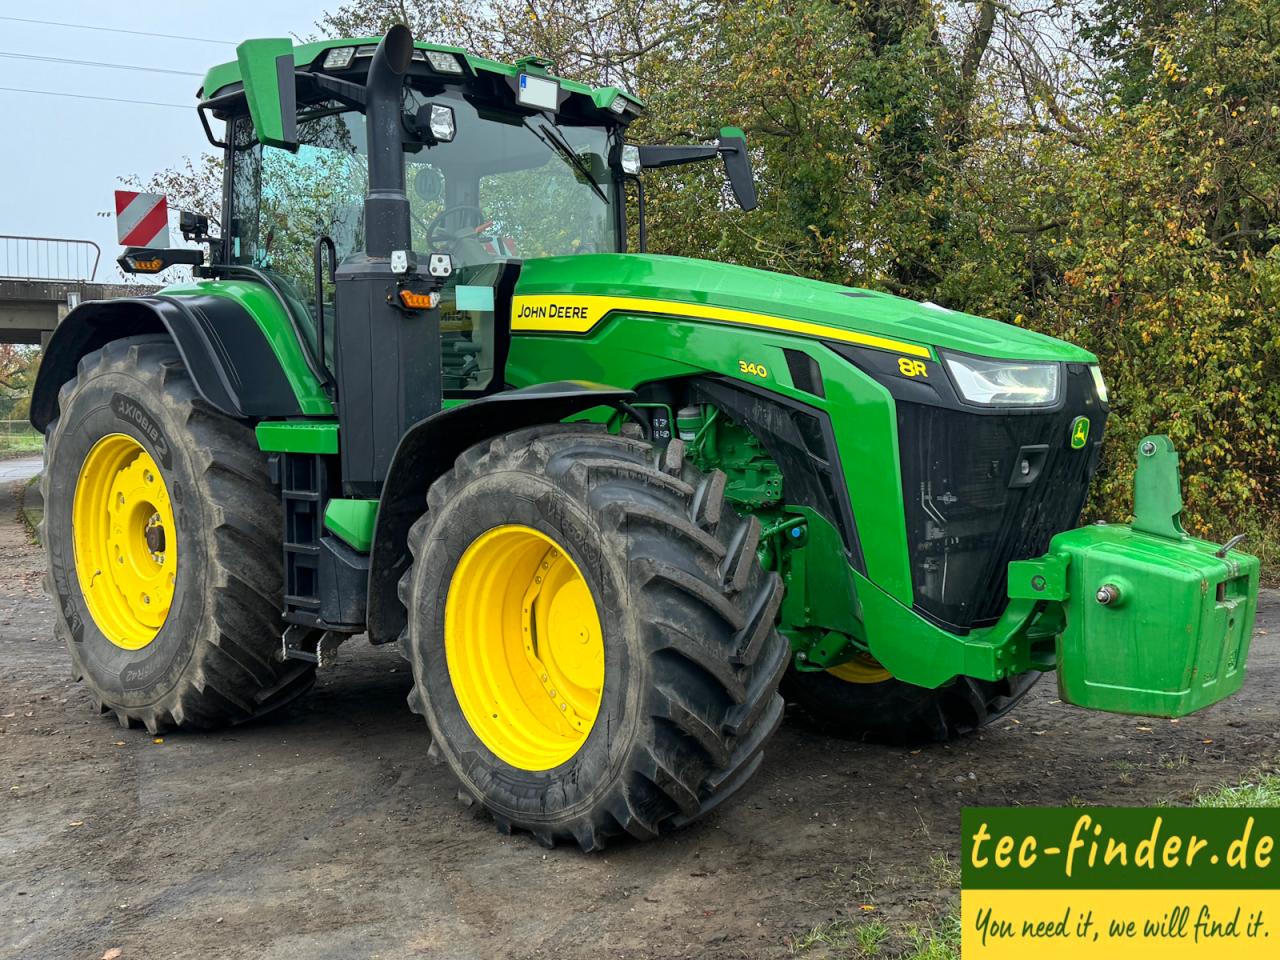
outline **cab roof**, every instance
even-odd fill
[[[624,97],[626,102],[625,116],[620,115],[619,120],[632,119],[642,111],[645,105],[637,98],[618,87],[594,87],[575,81],[558,77],[548,71],[549,62],[533,57],[526,57],[511,65],[470,54],[460,47],[420,42],[414,42],[415,51],[423,51],[422,56],[415,55],[415,61],[424,62],[426,50],[454,54],[463,65],[464,77],[440,73],[439,78],[455,81],[486,73],[505,78],[527,74],[555,78],[565,91],[587,96],[599,110],[609,110],[617,97]],[[332,48],[357,47],[354,64],[368,59],[380,41],[380,37],[332,39],[292,45],[295,68],[325,71],[322,65],[325,54]],[[229,87],[243,83],[240,63],[236,60],[210,67],[197,94],[205,102],[227,91]],[[334,70],[333,75],[342,76],[346,71]]]

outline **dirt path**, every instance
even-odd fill
[[[1235,779],[1279,757],[1280,592],[1266,595],[1247,686],[1238,698],[1177,723],[1088,714],[1057,702],[1050,678],[1016,714],[979,737],[918,752],[814,738],[789,722],[772,743],[760,773],[734,804],[663,843],[621,845],[602,856],[543,850],[526,837],[502,838],[487,819],[460,808],[450,774],[426,763],[426,730],[404,705],[409,679],[396,651],[354,643],[307,697],[278,719],[213,735],[168,735],[162,742],[95,716],[82,689],[68,680],[68,657],[50,635],[51,603],[40,593],[41,556],[16,526],[10,489],[0,498],[0,958],[94,960],[114,946],[133,958],[439,958],[774,957],[789,955],[788,938],[872,903],[878,916],[929,921],[947,907],[954,880],[940,855],[957,862],[960,807],[983,804],[1143,803],[1186,800],[1197,788]]]

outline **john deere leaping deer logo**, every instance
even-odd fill
[[[1088,439],[1090,428],[1090,421],[1085,417],[1077,417],[1072,424],[1070,436],[1070,444],[1072,449],[1082,449],[1086,444]]]

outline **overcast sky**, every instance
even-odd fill
[[[108,4],[97,0],[47,0],[39,4],[0,3],[0,88],[20,88],[48,93],[0,92],[0,233],[93,239],[103,248],[98,280],[118,281],[114,259],[119,253],[113,218],[97,217],[99,211],[111,210],[118,177],[131,173],[146,176],[209,148],[195,111],[195,92],[209,66],[234,59],[234,44],[248,37],[314,35],[316,19],[338,0],[218,0],[212,3],[177,0],[159,5]],[[80,60],[188,72],[194,76],[68,64],[16,58],[12,54]],[[107,28],[205,38],[201,41],[141,36],[90,28]],[[164,106],[53,96],[53,92],[176,105]]]

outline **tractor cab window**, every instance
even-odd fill
[[[622,234],[618,182],[608,162],[617,136],[605,127],[556,123],[547,118],[504,113],[453,92],[429,97],[409,88],[404,111],[411,117],[427,102],[447,104],[454,112],[456,133],[452,142],[405,144],[405,190],[410,202],[413,249],[419,253],[450,253],[456,270],[444,295],[443,331],[446,390],[483,390],[493,381],[493,324],[509,305],[495,302],[493,295],[502,264],[537,257],[618,251]],[[240,117],[232,126],[230,261],[270,272],[312,330],[315,305],[313,250],[318,235],[332,238],[339,260],[358,255],[364,246],[363,208],[368,171],[364,116],[333,102],[303,106],[299,115],[299,150],[291,152],[258,144],[249,117]],[[331,285],[325,285],[325,300],[332,298]]]

